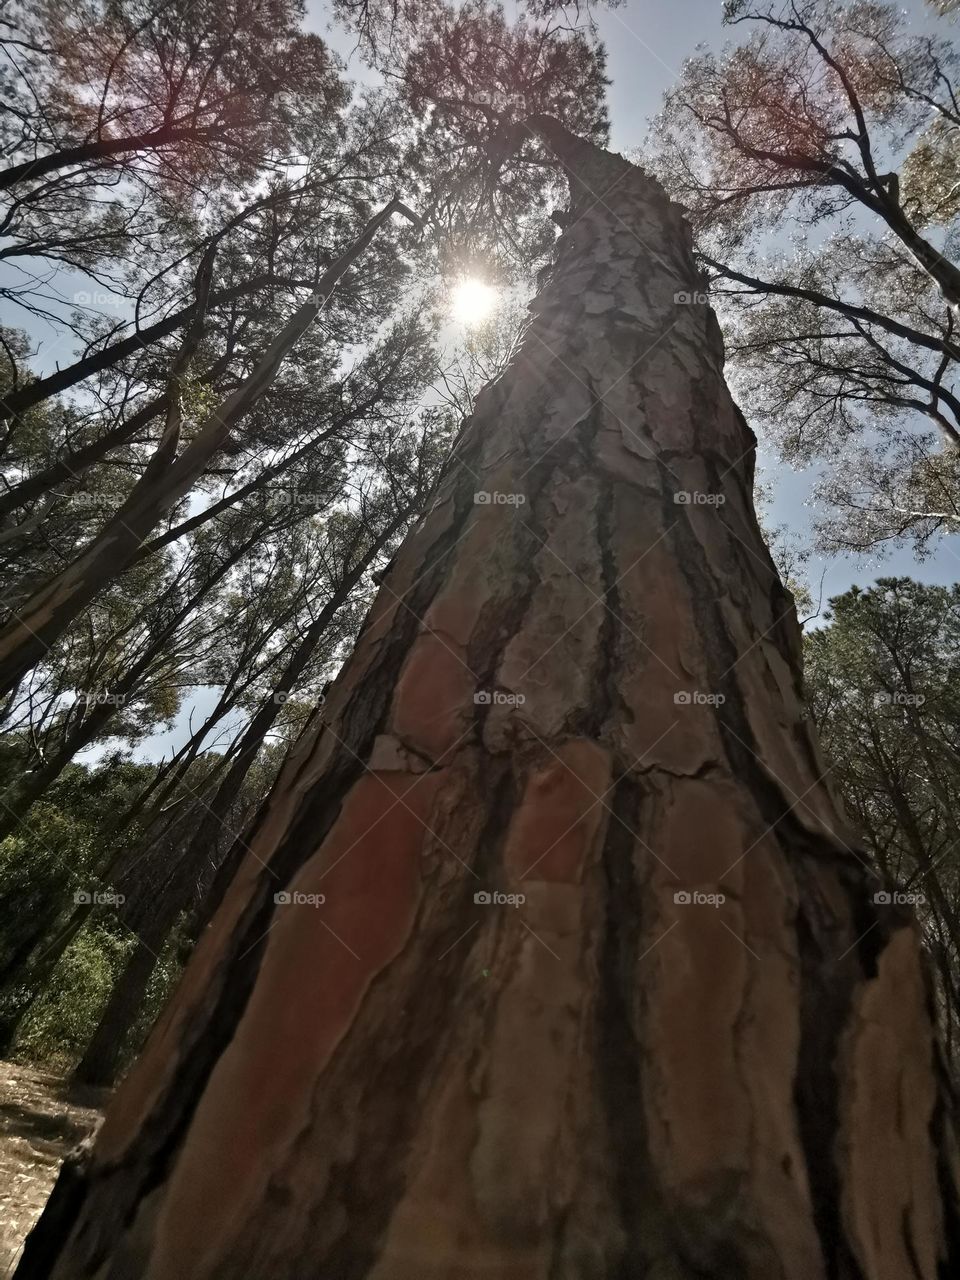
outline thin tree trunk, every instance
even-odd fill
[[[200,754],[204,741],[216,726],[233,710],[247,686],[245,685],[225,698],[222,693],[213,711],[173,757],[162,765],[153,779],[108,829],[112,832],[122,831],[139,818],[144,831],[144,838],[153,844],[153,837],[148,835],[158,821],[164,824],[166,829],[168,815],[165,810],[168,801],[181,786],[192,765]],[[205,775],[205,783],[221,769],[218,758],[209,775]],[[231,745],[226,755],[235,748]]]
[[[34,803],[42,796],[76,755],[100,735],[128,696],[136,691],[141,681],[183,621],[194,611],[203,599],[245,555],[258,538],[254,536],[233,549],[230,554],[169,620],[161,630],[153,633],[150,644],[111,686],[109,693],[113,700],[101,702],[73,728],[55,755],[50,756],[44,765],[33,772],[3,799],[3,810],[0,814],[0,840],[18,828]]]
[[[136,355],[154,343],[190,324],[196,315],[196,302],[192,303],[131,334],[85,355],[72,363],[47,375],[22,384],[0,397],[0,422],[15,418],[34,406],[79,384],[95,374],[115,365],[130,355]],[[235,300],[272,286],[306,287],[308,281],[274,277],[263,273],[231,287],[211,292],[208,307],[223,306]]]
[[[143,542],[168,510],[188,493],[227,440],[232,428],[269,388],[280,366],[329,298],[342,276],[360,257],[394,212],[409,212],[395,199],[373,217],[346,252],[325,272],[314,295],[291,317],[247,379],[210,415],[193,440],[177,458],[168,457],[167,435],[126,501],[84,552],[19,608],[15,619],[0,632],[0,696],[14,686],[43,656],[85,606],[132,561]]]
[[[235,756],[209,803],[203,803],[196,831],[183,857],[183,865],[199,867],[216,847],[218,833],[284,701],[311,658],[320,639],[373,562],[411,513],[404,513],[374,542],[326,603],[285,665],[269,697],[262,702],[236,746]],[[22,1020],[48,980],[54,966],[90,911],[81,906],[74,914],[61,944],[49,937],[55,919],[34,914],[24,924],[26,930],[20,950],[10,965],[0,969],[0,1055],[10,1048]],[[129,1008],[136,1010],[137,996],[126,997],[121,991],[103,1014],[107,1026],[101,1025],[77,1076],[86,1083],[109,1084],[119,1059],[109,1056],[113,1035]],[[228,851],[229,870],[218,862],[215,885],[203,897],[204,920],[218,904],[247,847],[244,841],[237,839]],[[145,834],[140,848],[128,851],[101,870],[101,876],[109,876],[113,870],[138,861],[163,836],[164,832]],[[154,805],[156,816],[196,753],[187,752],[186,763],[166,782]],[[130,956],[129,971],[118,980],[136,986],[144,972],[145,958]],[[140,807],[138,801],[116,826],[105,824],[113,836],[136,817]],[[159,950],[173,922],[169,922],[162,937],[145,948],[148,955]],[[190,742],[197,745],[208,733],[212,722],[208,719]],[[11,830],[22,821],[23,813],[7,818]],[[178,897],[174,917],[184,908]],[[30,804],[38,797],[31,793]]]
[[[953,1117],[941,1070],[915,921],[873,899],[878,882],[843,823],[799,697],[799,628],[756,525],[751,496],[754,441],[723,384],[720,333],[709,309],[674,302],[698,286],[686,224],[655,184],[626,162],[535,120],[573,172],[573,215],[515,361],[479,398],[428,514],[404,543],[322,717],[292,753],[251,836],[251,851],[143,1054],[116,1097],[90,1157],[69,1163],[24,1251],[17,1279],[142,1276],[152,1280],[291,1280],[306,1276],[383,1280],[588,1280],[640,1276],[669,1280],[937,1280],[960,1271]],[[275,902],[278,889],[314,900]],[[496,891],[525,901],[483,901]]]
[[[122,420],[102,435],[84,445],[66,452],[44,469],[26,477],[0,495],[0,516],[4,516],[44,495],[65,481],[77,480],[85,471],[112,451],[131,440],[143,426],[166,411],[169,393],[164,393],[151,400],[126,420]],[[229,356],[221,356],[203,376],[202,381],[208,385],[220,377],[229,365]]]
[[[112,1085],[123,1062],[124,1050],[128,1035],[142,1013],[144,1001],[167,936],[155,928],[150,930],[150,936],[139,938],[123,970],[115,984],[96,1028],[72,1077],[74,1083],[98,1086]]]
[[[197,852],[214,847],[219,831],[285,699],[308,664],[320,639],[382,549],[398,531],[409,511],[373,543],[363,558],[344,579],[306,632],[277,681],[269,697],[263,701],[244,732],[236,757],[214,796],[201,814],[192,845]],[[202,924],[207,923],[217,909],[248,849],[246,838],[236,838],[219,866],[211,887],[198,908]]]
[[[39,498],[61,483],[79,478],[82,473],[112,450],[130,440],[141,428],[163,412],[168,401],[165,394],[149,402],[128,419],[122,420],[101,436],[83,446],[69,452],[41,471],[25,478],[5,491],[0,498],[0,516],[5,516],[22,506]]]

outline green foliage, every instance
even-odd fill
[[[75,763],[68,766],[13,834],[0,842],[0,968],[19,952],[24,927],[31,928],[37,918],[55,917],[72,902],[74,893],[109,887],[101,884],[100,874],[117,846],[105,836],[105,823],[127,805],[153,771],[149,767],[114,757],[93,770]],[[0,767],[7,779],[18,772],[23,762],[17,739],[0,738]]]
[[[109,927],[94,927],[81,932],[62,957],[45,991],[30,1009],[19,1030],[16,1046],[17,1056],[65,1070],[78,1059],[95,1027],[103,1006],[132,949],[133,939]]]
[[[960,53],[949,32],[920,33],[895,4],[802,0],[786,5],[762,1],[727,4],[725,18],[740,42],[718,52],[697,52],[667,96],[644,159],[690,212],[712,297],[725,329],[731,381],[749,416],[793,465],[827,462],[817,494],[823,545],[869,549],[885,542],[911,539],[923,550],[934,536],[955,532],[959,493],[949,455],[960,443],[955,323],[960,297],[957,147]]]
[[[858,830],[863,833],[887,884],[920,897],[919,912],[938,971],[941,999],[950,1019],[950,1045],[959,1050],[957,1013],[960,977],[960,694],[960,586],[944,587],[921,584],[908,578],[881,578],[869,589],[854,588],[831,601],[825,626],[806,635],[805,678],[808,698],[832,777]]]
[[[919,137],[904,163],[901,172],[901,202],[910,215],[915,225],[921,228],[931,224],[950,225],[960,212],[960,158],[957,147],[959,125],[936,117]]]

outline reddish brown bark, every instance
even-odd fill
[[[935,1280],[957,1271],[956,1148],[915,927],[910,917],[874,903],[875,878],[840,815],[800,701],[796,618],[758,532],[750,498],[754,441],[723,384],[720,333],[708,308],[674,301],[698,288],[687,230],[678,211],[638,169],[537,121],[574,173],[572,216],[515,363],[480,396],[428,514],[403,545],[320,723],[297,744],[250,839],[251,851],[143,1056],[116,1098],[91,1158],[64,1173],[17,1276],[384,1280],[592,1280],[601,1277],[766,1280]],[[326,896],[322,907],[274,904],[277,888]],[[524,894],[521,906],[478,905],[475,892]],[[475,503],[476,491],[524,496],[524,504]],[[677,492],[723,495],[724,505],[675,502]],[[719,906],[682,902],[695,893],[725,897]]]

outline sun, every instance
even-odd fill
[[[468,326],[478,325],[488,318],[496,308],[498,299],[496,289],[476,278],[469,278],[462,281],[454,288],[452,298],[452,312],[454,319]]]

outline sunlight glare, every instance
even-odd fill
[[[497,304],[497,290],[478,279],[470,278],[461,282],[453,291],[453,314],[455,319],[468,326],[480,324],[490,316]]]

